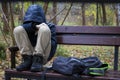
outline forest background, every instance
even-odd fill
[[[33,1],[29,2],[10,2],[0,3],[0,75],[2,76],[4,73],[4,69],[9,68],[10,68],[10,53],[8,49],[7,48],[11,46],[15,46],[16,45],[13,34],[13,29],[23,23],[23,18],[26,11],[29,6],[33,4],[38,4],[42,6],[45,11],[47,21],[50,22],[54,23],[55,25],[74,26],[87,26],[91,27],[96,26],[104,26],[104,27],[108,26],[112,27],[117,26],[119,27],[120,21],[119,12],[119,8],[118,4],[113,4],[95,3],[62,3],[52,2],[54,3],[49,2],[43,3],[45,2],[36,2]],[[92,46],[74,45],[58,45],[55,57],[58,56],[67,56],[65,57],[72,56],[82,58],[90,56],[96,56],[100,58],[102,62],[107,63],[109,63],[110,68],[113,68],[113,61],[114,57],[113,52],[114,54],[114,49],[113,47],[101,46]],[[21,60],[21,57],[18,53],[16,59],[18,64],[19,64]],[[50,66],[52,61],[47,64]],[[119,70],[120,68],[120,62],[119,63]],[[120,61],[120,57],[119,56],[119,61]]]

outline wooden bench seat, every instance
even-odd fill
[[[21,78],[36,79],[40,80],[42,76],[43,72],[39,72],[35,73],[36,72],[25,71],[19,72],[15,70],[8,70],[10,69],[6,70],[6,77],[8,78],[12,77]],[[92,76],[81,75],[81,77],[77,80],[94,80],[92,79],[97,80],[120,80],[120,71],[112,71],[110,70],[106,72],[105,76],[94,76],[90,77]],[[68,76],[60,74],[53,72],[47,72],[45,75],[46,80],[75,80],[77,79],[71,76]],[[6,79],[9,80],[11,79]]]
[[[92,77],[83,75],[81,77],[83,78],[80,80],[94,80],[92,79],[97,80],[120,80],[120,72],[118,70],[118,57],[120,42],[120,27],[114,27],[108,26],[104,27],[94,26],[95,27],[85,26],[56,26],[57,40],[58,44],[69,45],[87,45],[92,46],[90,45],[95,46],[113,46],[114,48],[114,67],[113,65],[114,69],[112,71],[108,71],[105,76]],[[27,71],[19,72],[15,70],[10,69],[5,71],[5,76],[6,80],[10,80],[11,77],[15,77],[20,78],[24,77],[25,78],[37,78],[35,79],[41,78],[41,73],[43,72],[34,73]],[[46,80],[59,80],[57,79],[64,80],[74,80],[76,79],[66,76],[65,76],[61,74],[55,73],[53,73],[49,72],[51,73],[46,73],[46,78],[49,78]],[[11,52],[11,68],[15,68],[15,53],[19,50],[18,47],[10,47],[9,49]]]

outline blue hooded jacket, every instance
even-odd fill
[[[48,61],[54,56],[56,49],[57,45],[56,36],[55,25],[50,23],[46,23],[46,18],[45,17],[44,11],[42,7],[38,5],[31,5],[26,12],[25,17],[24,15],[23,26],[27,33],[31,43],[33,47],[36,45],[37,39],[37,35],[35,35],[35,31],[37,30],[35,26],[35,25],[43,23],[45,23],[48,25],[51,31],[51,51],[49,56]]]

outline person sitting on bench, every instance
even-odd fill
[[[15,27],[14,31],[14,35],[16,43],[19,49],[22,56],[23,61],[20,65],[16,67],[16,70],[19,71],[30,70],[32,72],[37,72],[42,70],[42,66],[48,62],[54,55],[56,50],[57,45],[56,36],[55,25],[51,23],[47,23],[46,20],[43,8],[39,5],[33,4],[35,5],[31,5],[26,12],[24,17],[23,24],[21,26]]]

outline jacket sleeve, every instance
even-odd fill
[[[56,37],[56,28],[54,24],[50,23],[48,23],[48,25],[51,31],[51,40],[57,42]]]
[[[49,60],[53,57],[56,51],[57,45],[56,32],[56,28],[54,24],[50,23],[48,23],[48,25],[51,31],[51,50],[50,55],[48,59]]]

